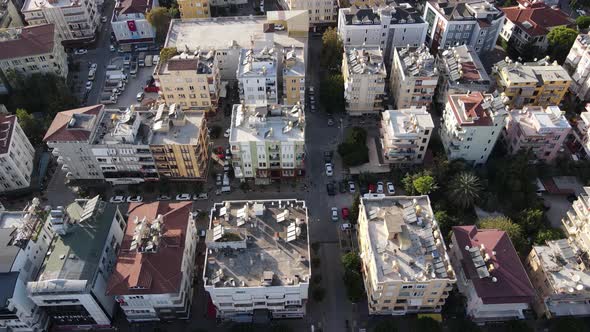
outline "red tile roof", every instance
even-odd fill
[[[52,52],[54,45],[54,39],[55,37],[53,24],[47,24],[43,25],[40,25],[17,28],[21,30],[20,37],[8,40],[0,41],[0,47],[2,50],[0,53],[0,60],[32,56],[50,53]]]
[[[524,2],[521,6],[507,7],[501,9],[505,14],[507,19],[511,21],[521,29],[526,32],[531,36],[546,35],[549,31],[550,28],[561,26],[568,26],[573,24],[573,20],[570,18],[558,8],[554,9],[541,2],[532,3]],[[529,22],[531,26],[525,26],[523,22]]]
[[[88,140],[90,134],[89,130],[82,128],[68,128],[68,124],[74,115],[77,114],[98,115],[104,106],[101,104],[91,106],[65,111],[58,113],[52,122],[44,137],[43,141],[84,141]]]
[[[4,154],[8,152],[10,145],[12,133],[14,132],[14,128],[16,121],[16,115],[0,115],[0,154]]]
[[[478,230],[476,226],[453,226],[453,233],[463,257],[461,264],[463,268],[465,276],[472,282],[477,294],[485,304],[518,303],[532,303],[535,291],[521,262],[508,236],[504,231],[493,229],[486,229]],[[470,254],[464,247],[480,247],[483,243],[485,252],[491,257],[488,266],[491,262],[495,267],[490,273],[490,277],[480,279],[471,260]],[[493,282],[491,277],[496,277],[498,282]]]
[[[464,126],[491,126],[493,122],[488,111],[483,108],[482,104],[484,100],[484,95],[480,92],[474,92],[467,95],[451,95],[449,96],[451,107],[459,123]],[[466,122],[463,120],[468,118],[473,118],[472,122]],[[463,103],[463,108],[459,103],[459,101]],[[454,99],[454,98],[456,98],[456,103]]]
[[[180,202],[176,203],[162,202],[154,202],[150,203],[134,203],[130,204],[128,213],[129,215],[127,227],[120,248],[115,269],[108,282],[107,295],[162,294],[178,293],[180,291],[183,273],[181,269],[188,224],[192,207],[192,202]],[[158,215],[162,215],[162,233],[160,243],[156,252],[150,253],[142,253],[135,249],[130,249],[136,227],[135,219],[141,220],[145,217],[149,222],[155,220]]]
[[[146,14],[152,8],[153,4],[153,0],[122,0],[119,6],[115,8],[117,15],[126,14],[139,13]]]

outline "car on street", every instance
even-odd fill
[[[330,118],[328,120],[328,126],[333,126],[334,124],[334,120]]]
[[[194,195],[194,199],[197,200],[207,200],[208,198],[208,194],[206,193],[199,193],[198,195],[196,194]]]
[[[314,87],[312,86],[311,85],[308,89],[310,95],[314,95]]]
[[[221,186],[222,184],[222,175],[223,174],[220,173],[216,174],[216,184],[217,186]]]
[[[390,195],[394,195],[395,193],[395,188],[392,182],[387,182],[386,185],[388,194]]]
[[[225,159],[223,168],[224,172],[229,172],[230,168],[230,164],[228,160],[226,160]]]
[[[116,50],[115,46],[111,45],[110,44],[109,48],[111,52],[117,51]]]
[[[126,197],[124,196],[114,196],[109,199],[110,203],[124,203],[126,201]]]
[[[369,184],[368,187],[368,192],[371,193],[375,193],[376,191],[376,186],[373,184]]]
[[[87,81],[86,84],[86,90],[91,90],[93,85],[94,84],[90,81]]]
[[[331,182],[329,183],[327,183],[326,186],[328,194],[328,195],[333,196],[335,195],[335,188],[333,183]]]
[[[327,163],[331,163],[333,155],[333,151],[325,151],[324,154],[324,162]]]
[[[316,111],[315,104],[313,103],[310,104],[311,112],[311,113],[315,113]]]
[[[231,130],[229,127],[224,133],[224,137],[227,138],[231,137],[230,136]]]
[[[355,183],[353,181],[349,181],[348,184],[349,188],[349,192],[353,194],[357,191],[356,190]]]
[[[75,55],[83,55],[88,53],[87,49],[76,49],[74,52]]]
[[[107,17],[106,16],[102,16],[101,18],[101,22],[104,23],[108,22],[107,21]]]
[[[156,200],[161,201],[166,201],[171,200],[171,197],[167,195],[159,195],[156,199]]]
[[[346,186],[344,182],[340,181],[338,184],[338,188],[340,193],[346,193]]]
[[[89,63],[89,66],[90,70],[96,70],[97,68],[97,64],[95,63]]]
[[[219,159],[224,159],[225,157],[224,151],[223,147],[220,146],[216,148],[215,151],[216,154]]]
[[[327,176],[329,177],[333,176],[333,167],[331,163],[326,163],[325,166],[325,171]]]
[[[348,219],[350,212],[348,208],[347,207],[343,207],[345,208],[342,208],[341,213],[342,211],[342,218],[344,219]]]
[[[143,197],[139,196],[130,196],[127,198],[127,202],[131,203],[134,202],[141,202],[143,201]]]
[[[176,200],[181,201],[188,201],[192,199],[192,195],[187,193],[182,193],[184,194],[179,194],[176,196]]]
[[[138,94],[137,92],[136,99],[139,103],[140,102],[142,101],[145,95],[144,92],[139,92]]]
[[[336,207],[332,207],[331,210],[331,217],[332,221],[338,221],[339,219],[338,213],[338,209]]]
[[[383,192],[384,194],[384,186],[383,182],[379,181],[378,183],[377,181],[377,186],[376,193],[382,194]]]
[[[341,224],[340,227],[341,231],[348,231],[352,229],[352,225],[349,223],[343,223],[345,224]]]

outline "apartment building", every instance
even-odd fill
[[[181,19],[207,18],[211,17],[210,16],[210,2],[212,3],[215,1],[203,0],[181,0],[177,1]]]
[[[504,127],[505,119],[508,115],[500,98],[492,95],[479,92],[474,92],[468,94],[450,95],[444,109],[440,131],[440,136],[447,154],[448,159],[462,159],[474,165],[485,164],[494,146]]]
[[[272,181],[286,178],[301,177],[305,175],[305,122],[304,111],[301,105],[289,106],[274,105],[270,106],[260,106],[243,104],[233,105],[229,140],[235,177],[243,181],[253,179],[256,184],[268,184]]]
[[[564,66],[568,71],[571,74],[572,82],[569,88],[571,92],[577,96],[581,100],[586,100],[590,99],[590,48],[587,47],[590,45],[590,34],[579,34],[570,50],[568,55],[565,61]]]
[[[474,91],[479,91],[483,93],[491,92],[492,86],[492,82],[483,65],[473,47],[465,45],[451,47],[444,50],[439,50],[437,57],[437,62],[439,70],[439,79],[436,99],[438,103],[445,103],[450,94],[459,94]]]
[[[108,281],[107,295],[115,297],[127,319],[131,323],[176,319],[189,319],[193,294],[193,284],[196,260],[197,231],[192,212],[192,202],[151,202],[130,204],[128,222],[117,257],[114,272]]]
[[[561,220],[566,233],[569,237],[570,242],[582,251],[587,252],[590,247],[590,225],[588,222],[588,217],[590,214],[590,187],[583,187],[583,192],[581,192]]]
[[[392,3],[390,5],[368,8],[361,6],[352,6],[348,8],[340,8],[338,22],[338,33],[342,40],[344,46],[359,46],[364,45],[379,46],[383,51],[386,65],[390,66],[393,56],[393,52],[394,48],[407,46],[418,47],[424,44],[428,27],[417,10],[407,3],[398,4]]]
[[[23,20],[20,14],[20,6],[22,6],[22,3],[20,3],[16,0],[3,0],[0,4],[0,29],[13,28],[22,27],[24,24]]]
[[[89,199],[77,199],[65,208],[59,207],[50,211],[49,223],[57,235],[51,244],[51,249],[44,257],[44,261],[36,279],[27,283],[27,293],[31,300],[49,315],[54,328],[75,329],[85,329],[109,327],[116,308],[114,298],[106,294],[107,282],[113,270],[117,253],[119,249],[126,223],[117,206],[102,201],[99,196]]]
[[[434,129],[434,124],[431,115],[427,112],[425,105],[421,107],[413,107],[405,109],[384,111],[382,114],[380,133],[384,161],[387,163],[398,164],[421,164],[424,159],[431,135]]]
[[[186,111],[194,111],[215,112],[219,104],[221,79],[219,71],[215,61],[215,50],[202,51],[197,49],[195,52],[184,52],[158,64],[155,70],[155,78],[160,86],[160,90],[164,99],[168,105],[176,104]]]
[[[112,184],[129,184],[155,180],[159,178],[149,144],[152,138],[151,123],[152,118],[147,109],[142,112],[133,107],[123,111],[116,109],[107,109],[101,104],[62,112],[57,114],[46,133],[44,140],[58,161],[68,180],[104,180]]]
[[[19,124],[16,115],[0,114],[0,185],[1,183],[0,192],[8,192],[29,187],[31,179],[31,175],[33,172],[35,151]]]
[[[305,102],[305,73],[306,67],[304,49],[300,47],[283,48],[282,73],[282,85],[283,89],[282,98],[282,103],[285,105],[296,105],[297,103],[304,104]]]
[[[296,11],[303,10],[309,13],[309,23],[313,26],[321,26],[336,22],[338,18],[338,0],[319,0],[315,1],[307,0],[279,0],[280,8],[283,8],[289,11]]]
[[[367,194],[361,200],[359,209],[358,232],[359,246],[364,283],[367,294],[370,315],[401,315],[420,312],[440,312],[456,281],[455,274],[445,247],[444,239],[440,232],[432,210],[428,196],[388,196],[376,194]]]
[[[1,250],[3,257],[0,267],[0,281],[2,285],[1,295],[3,299],[0,309],[2,313],[0,317],[0,328],[9,331],[33,332],[46,330],[49,322],[48,316],[33,303],[29,298],[26,291],[27,282],[33,280],[38,272],[49,249],[53,236],[53,231],[46,223],[44,208],[36,197],[21,211],[0,211],[0,238],[2,242]]]
[[[552,6],[542,1],[535,1],[531,2],[523,1],[516,6],[500,8],[505,13],[506,20],[499,36],[517,50],[521,52],[527,49],[535,48],[535,51],[542,52],[546,51],[549,45],[547,38],[548,33],[553,29],[557,27],[574,27],[574,20],[562,11],[556,6]]]
[[[548,57],[534,62],[523,63],[515,62],[507,58],[495,64],[492,69],[493,76],[495,76],[497,88],[501,94],[504,103],[511,107],[521,107],[525,105],[546,106],[559,105],[567,92],[572,80],[566,70],[556,62],[550,63]]]
[[[503,231],[494,229],[479,229],[474,225],[468,226],[453,226],[452,231],[452,246],[450,250],[450,260],[457,274],[457,285],[459,290],[466,298],[466,314],[473,322],[480,323],[495,322],[518,319],[525,319],[525,315],[531,310],[535,295],[535,291],[531,283],[516,251],[507,233]]]
[[[63,44],[73,46],[85,42],[93,41],[99,24],[100,14],[97,8],[98,3],[94,0],[83,1],[77,0],[26,0],[21,10],[25,20],[29,26],[48,24],[54,24],[56,30]]]
[[[248,4],[248,0],[209,0],[209,5],[213,7],[220,7],[237,6],[238,8],[243,7],[243,6]],[[257,4],[254,6],[258,6]]]
[[[445,0],[441,1],[427,1],[424,13],[424,21],[429,25],[425,42],[430,46],[432,52],[435,53],[441,48],[447,48],[452,46],[465,45],[472,46],[479,55],[493,50],[505,20],[503,12],[495,7],[492,2],[477,0],[456,1]]]
[[[139,44],[150,44],[154,42],[155,38],[155,29],[146,19],[147,13],[152,10],[156,3],[152,0],[117,0],[111,20],[112,31],[117,41],[120,45]]]
[[[6,30],[0,31],[0,48],[3,50],[0,54],[0,91],[8,92],[11,86],[17,83],[10,80],[14,78],[11,72],[26,76],[38,73],[50,73],[67,79],[68,71],[67,56],[63,47],[61,44],[61,40],[53,24],[40,25],[18,28],[11,28]]]
[[[219,318],[245,322],[284,318],[301,318],[305,315],[311,274],[307,207],[305,201],[293,199],[269,200],[227,201],[214,204],[210,214],[210,223],[205,240],[207,248],[203,273],[204,286],[210,297]]]
[[[209,138],[205,113],[199,112],[185,113],[174,105],[169,106],[159,105],[152,127],[153,137],[150,143],[150,149],[155,162],[159,177],[173,180],[206,181],[208,168],[209,154]]]
[[[539,317],[555,318],[560,317],[584,317],[590,315],[590,307],[588,303],[590,299],[590,272],[588,268],[590,264],[587,257],[577,246],[566,239],[547,241],[545,245],[533,247],[526,260],[526,265],[530,279],[536,292],[535,302],[533,308]]]
[[[425,106],[430,109],[438,82],[439,75],[435,57],[431,54],[425,45],[415,48],[395,48],[394,53],[390,77],[390,91],[395,101],[396,109],[403,109],[414,106],[418,107]]]
[[[261,106],[278,103],[279,64],[277,60],[279,55],[277,49],[265,47],[261,49],[248,48],[240,50],[239,62],[236,77],[238,81],[240,99],[249,104],[253,104]]]
[[[188,48],[190,50],[215,50],[215,66],[219,69],[220,80],[235,80],[242,49],[252,48],[256,49],[271,48],[278,50],[295,47],[304,49],[304,57],[307,53],[307,39],[309,27],[309,20],[307,11],[278,11],[276,12],[267,12],[267,16],[256,16],[222,17],[194,20],[172,20],[164,47],[175,47],[181,52]],[[276,30],[274,24],[282,24],[284,29]]]
[[[560,110],[559,106],[548,106],[544,108],[540,106],[526,106],[522,109],[518,109],[510,111],[506,123],[504,135],[504,140],[509,153],[514,154],[523,151],[531,150],[534,155],[535,160],[547,162],[552,162],[563,148],[563,143],[571,131],[571,127],[568,121],[564,116],[565,112]]]
[[[573,122],[572,129],[571,133],[573,134],[570,139],[566,140],[569,148],[575,150],[575,151],[579,157],[583,157],[587,159],[590,155],[590,112],[587,107],[586,111],[581,112],[577,121]]]
[[[342,72],[344,83],[344,88],[345,108],[349,115],[354,116],[360,116],[366,114],[377,114],[384,109],[383,100],[385,96],[385,89],[387,73],[384,63],[382,49],[378,46],[368,46],[354,47],[350,46],[344,48],[342,67]]]

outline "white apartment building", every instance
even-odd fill
[[[233,105],[229,140],[235,177],[242,180],[253,179],[258,184],[267,184],[274,180],[278,180],[282,178],[300,177],[305,175],[305,120],[303,108],[298,104],[294,106],[282,106],[278,105],[266,106],[259,106],[243,104]]]
[[[570,50],[563,67],[567,69],[571,76],[572,82],[569,88],[571,92],[577,96],[582,101],[590,99],[590,48],[588,47],[590,44],[590,34],[579,34]]]
[[[247,322],[259,319],[264,320],[282,318],[301,318],[305,315],[311,274],[307,207],[304,201],[293,199],[272,200],[226,201],[214,205],[210,213],[210,226],[206,236],[206,244],[205,265],[203,273],[204,287],[210,296],[219,318]]]
[[[401,164],[419,164],[423,162],[431,135],[434,129],[434,124],[431,116],[425,106],[405,109],[384,111],[382,114],[381,127],[381,142],[384,160],[386,163]]]
[[[389,66],[393,57],[393,52],[394,48],[407,46],[416,47],[423,45],[425,41],[428,24],[424,22],[419,12],[408,4],[404,3],[397,5],[393,3],[388,6],[368,8],[360,8],[354,5],[348,8],[341,8],[339,11],[338,24],[338,33],[342,40],[344,46],[359,46],[364,45],[379,46],[383,51],[386,65]]]
[[[176,319],[189,319],[193,295],[193,288],[196,259],[197,231],[191,202],[152,202],[130,204],[128,223],[114,269],[107,286],[107,294],[115,298],[130,323]]]
[[[153,43],[155,36],[155,29],[146,19],[147,13],[155,6],[156,2],[151,0],[117,0],[111,21],[111,25],[116,39],[119,44],[132,44]]]
[[[26,0],[21,11],[28,25],[32,26],[53,23],[60,38],[65,44],[74,44],[82,42],[94,40],[96,31],[99,24],[100,14],[97,8],[97,2],[94,0],[80,1],[82,0]]]
[[[119,250],[126,223],[117,206],[104,202],[97,196],[91,199],[78,199],[65,208],[61,207],[51,210],[48,221],[57,235],[52,243],[50,253],[44,256],[44,261],[37,278],[27,284],[27,292],[31,300],[48,314],[55,328],[82,329],[109,327],[116,308],[114,298],[106,294],[107,283],[115,264],[116,254]]]
[[[573,127],[571,132],[575,141],[574,146],[579,156],[587,158],[590,156],[590,112],[587,105],[586,110],[579,114],[579,118]]]
[[[2,314],[0,318],[0,328],[9,331],[33,332],[46,330],[49,322],[48,316],[29,299],[26,289],[27,283],[35,278],[49,249],[53,236],[53,231],[44,218],[44,208],[40,205],[40,201],[35,198],[21,211],[0,211],[0,237],[2,241],[2,249],[3,259],[0,265],[0,280],[2,287],[1,296],[5,300],[0,307]]]
[[[29,187],[34,165],[34,159],[35,151],[19,124],[16,115],[0,114],[0,192],[5,192]]]
[[[439,70],[439,80],[436,100],[440,103],[445,103],[448,98],[448,95],[465,93],[469,91],[479,91],[483,93],[489,92],[492,88],[492,81],[490,77],[487,73],[477,53],[473,47],[464,45],[449,48],[444,50],[440,49],[437,58],[437,63]]]
[[[344,96],[346,103],[346,111],[352,116],[360,116],[364,114],[376,114],[384,109],[383,103],[383,99],[385,95],[385,85],[387,74],[384,63],[382,49],[378,46],[368,46],[356,47],[350,46],[344,48],[342,64],[342,71],[344,82]]]
[[[395,48],[391,69],[390,80],[390,91],[395,101],[396,109],[402,109],[414,106],[418,107],[425,106],[430,109],[438,82],[438,70],[436,66],[436,59],[430,53],[426,46],[423,45],[417,48]]]
[[[266,17],[255,16],[223,17],[193,20],[172,20],[164,47],[174,47],[181,52],[186,49],[195,50],[215,50],[215,66],[219,69],[220,79],[225,80],[235,80],[242,49],[254,49],[273,48],[277,50],[294,47],[303,48],[305,56],[307,52],[307,39],[309,27],[307,11],[279,11],[277,12],[268,12]],[[274,29],[274,23],[268,22],[273,18],[273,22],[282,22],[285,29],[280,31]]]
[[[485,164],[497,140],[503,129],[507,113],[501,99],[490,94],[483,94],[479,92],[474,92],[469,94],[449,95],[443,114],[440,136],[449,159],[462,159],[474,165]]]
[[[494,49],[498,37],[503,26],[505,17],[503,12],[494,6],[494,4],[485,0],[465,0],[457,1],[444,0],[440,1],[427,1],[423,17],[429,26],[426,38],[426,42],[430,47],[433,53],[437,53],[440,48],[447,48],[452,46],[465,45],[472,46],[478,54],[490,51]]]
[[[336,22],[338,15],[338,0],[279,0],[280,7],[290,11],[301,10],[306,10],[309,14],[309,21],[313,27],[314,26],[322,25]]]
[[[240,53],[238,68],[236,74],[239,87],[240,99],[247,103],[261,106],[278,103],[278,92],[279,72],[277,58],[277,49],[265,47],[261,49],[242,49]]]
[[[439,229],[432,210],[428,196],[386,196],[382,194],[367,194],[361,200],[359,209],[358,232],[359,246],[364,282],[369,304],[369,315],[401,315],[420,312],[440,312],[456,281],[455,274],[445,247],[444,238]]]
[[[3,50],[0,53],[0,92],[4,91],[8,92],[9,87],[16,83],[9,81],[13,76],[6,73],[13,71],[26,77],[26,76],[37,73],[51,73],[66,79],[68,74],[67,56],[63,47],[61,44],[61,40],[53,24],[44,24],[41,25],[17,28],[11,28],[6,30],[0,31],[0,48]]]

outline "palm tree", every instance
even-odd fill
[[[482,186],[478,177],[474,174],[470,172],[461,172],[455,176],[449,186],[449,198],[453,204],[463,208],[470,208],[480,197],[480,193],[482,190]]]

